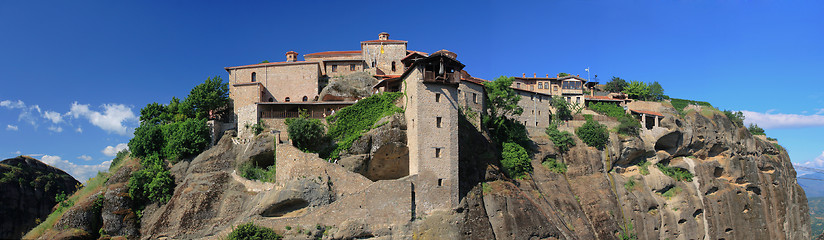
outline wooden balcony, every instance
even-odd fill
[[[461,76],[456,72],[450,73],[445,73],[442,75],[437,75],[437,73],[433,71],[424,71],[423,82],[428,83],[439,83],[454,84],[458,84],[460,81],[459,77]]]

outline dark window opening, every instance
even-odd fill
[[[443,184],[443,180],[445,179],[439,178],[438,181],[438,186],[442,186]]]
[[[256,82],[256,72],[253,72],[251,75],[251,82]]]
[[[270,102],[274,102],[274,99],[270,97],[268,100]]]
[[[356,69],[356,65],[354,64],[350,64],[350,71],[355,71]]]
[[[441,148],[435,148],[435,158],[440,158]]]
[[[441,128],[442,118],[443,117],[436,117],[436,126],[437,128]]]
[[[535,126],[538,126],[538,122],[537,123],[536,121]]]
[[[284,100],[284,102],[290,102],[290,98],[288,97],[287,96]]]
[[[307,102],[308,101],[308,97],[306,96],[304,96],[302,100],[303,102]]]
[[[477,93],[473,93],[472,97],[473,101],[473,103],[477,103]]]
[[[392,72],[396,71],[396,63],[394,60],[391,64],[391,71],[394,71]]]
[[[520,83],[516,83],[516,88],[521,88],[521,84]]]
[[[538,89],[543,89],[543,84],[541,83],[538,84]]]
[[[435,100],[435,102],[439,102],[441,95],[440,93],[436,93]]]
[[[331,70],[332,68],[332,72],[336,72],[337,70],[337,65],[332,65],[332,66]]]
[[[376,62],[374,59],[371,64],[371,67],[375,68],[374,67],[376,66]]]

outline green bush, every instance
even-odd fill
[[[640,174],[644,175],[648,175],[650,173],[648,168],[651,164],[651,163],[647,161],[643,161],[638,163],[637,164]]]
[[[208,78],[201,84],[194,87],[186,98],[183,104],[193,112],[196,118],[208,118],[210,112],[215,113],[226,109],[230,103],[229,94],[228,83],[223,81],[219,75],[212,78]]]
[[[518,144],[509,142],[503,144],[502,157],[501,161],[504,172],[509,176],[513,178],[518,178],[523,177],[527,173],[532,173],[532,168],[529,156],[526,150]]]
[[[631,192],[634,188],[636,184],[636,182],[632,179],[630,179],[626,182],[625,182],[624,186],[626,190],[626,191]]]
[[[287,129],[290,140],[291,139],[294,146],[303,151],[317,152],[318,148],[325,137],[325,130],[323,125],[319,119],[296,118],[294,119],[288,119],[286,123],[288,127]]]
[[[168,170],[163,167],[163,161],[156,155],[151,155],[141,161],[141,169],[137,171],[133,172],[127,185],[129,193],[135,204],[139,208],[151,202],[166,203],[171,197],[175,187],[173,178]]]
[[[161,127],[164,137],[165,143],[162,149],[163,156],[168,159],[174,164],[181,159],[199,154],[209,146],[211,137],[205,119],[190,119],[184,121],[166,124]]]
[[[753,135],[766,135],[764,129],[759,127],[757,124],[751,123],[750,124],[748,127],[748,131]]]
[[[355,104],[341,109],[334,114],[326,118],[328,125],[328,136],[337,142],[337,146],[330,154],[329,159],[337,159],[342,151],[346,151],[351,147],[352,143],[360,137],[365,132],[371,129],[376,122],[382,118],[397,113],[404,111],[393,103],[404,94],[401,92],[387,92],[382,94],[374,95],[368,98],[362,99]]]
[[[558,96],[553,96],[550,103],[555,109],[555,112],[553,118],[554,121],[571,120],[573,117],[572,112],[572,108],[568,102],[562,97]]]
[[[634,118],[629,114],[627,114],[623,107],[614,104],[606,103],[590,103],[588,106],[589,109],[604,115],[615,118],[620,122],[619,126],[617,128],[617,132],[628,135],[637,135],[641,127],[640,122]]]
[[[685,99],[671,98],[671,103],[673,106],[679,113],[684,114],[683,109],[687,106],[692,104],[693,105],[712,107],[710,103],[702,101],[698,101],[690,100]]]
[[[735,111],[735,112],[728,110],[724,110],[723,113],[728,117],[726,118],[730,119],[734,126],[739,127],[743,127],[744,125],[743,121],[745,120],[745,117],[741,111]]]
[[[555,159],[548,156],[547,156],[542,163],[542,165],[548,169],[553,172],[562,174],[566,173],[567,169],[567,165],[562,162],[559,162]]]
[[[274,164],[265,168],[260,167],[255,165],[251,162],[247,162],[242,164],[238,167],[238,171],[239,175],[245,178],[252,180],[257,180],[265,182],[275,182],[276,176],[276,168]]]
[[[273,230],[268,228],[258,226],[251,223],[247,223],[238,226],[229,233],[226,238],[228,240],[273,240],[280,239],[283,237],[279,235]]]
[[[128,143],[132,156],[139,158],[144,158],[150,155],[155,154],[160,152],[164,145],[163,133],[159,125],[149,124],[140,124],[142,125],[135,129],[134,136]]]
[[[607,130],[605,125],[600,124],[597,122],[592,120],[588,120],[585,124],[580,127],[576,129],[575,133],[581,140],[589,146],[595,147],[601,149],[605,146],[609,139],[609,134]]]
[[[626,86],[622,92],[628,95],[628,97],[634,99],[645,100],[650,98],[650,91],[649,87],[646,83],[638,81],[630,81],[630,83]]]
[[[575,142],[573,138],[571,133],[564,131],[557,130],[557,126],[551,125],[546,129],[546,133],[554,144],[559,153],[564,153],[568,151],[572,146],[575,146]]]
[[[605,84],[604,90],[610,92],[622,92],[624,89],[628,84],[625,80],[618,77],[613,76],[610,81]]]
[[[657,168],[663,172],[666,175],[678,181],[682,181],[691,182],[694,175],[687,170],[682,168],[664,166],[663,164],[659,163],[655,165],[657,166]]]
[[[525,126],[520,122],[504,117],[502,117],[497,119],[487,118],[487,123],[486,125],[489,129],[490,136],[495,143],[502,144],[508,142],[516,143],[525,149],[530,150],[532,149],[530,140]]]

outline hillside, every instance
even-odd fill
[[[683,116],[667,105],[655,103],[656,109],[667,116],[660,124],[666,129],[642,132],[640,136],[620,136],[612,132],[608,145],[602,150],[590,147],[576,138],[576,145],[560,156],[547,136],[537,131],[530,135],[538,151],[532,156],[533,174],[513,181],[499,172],[497,160],[482,155],[492,144],[483,134],[470,127],[461,127],[461,150],[462,179],[467,183],[459,209],[409,219],[408,210],[393,207],[405,201],[403,186],[409,177],[374,182],[357,173],[298,150],[287,143],[274,143],[274,135],[265,132],[247,143],[233,141],[230,132],[215,146],[190,161],[177,162],[170,170],[177,186],[168,204],[150,204],[142,213],[139,230],[142,239],[169,238],[219,238],[229,233],[233,227],[249,222],[272,229],[291,238],[308,238],[341,239],[378,237],[438,239],[448,238],[499,239],[553,238],[566,239],[702,239],[809,239],[810,233],[806,202],[805,194],[795,182],[795,175],[786,152],[782,148],[754,138],[743,128],[735,128],[725,116],[714,111],[692,111]],[[235,169],[244,162],[271,159],[276,154],[278,172],[289,173],[275,184],[245,180],[236,174]],[[111,178],[101,191],[107,204],[122,189],[125,178]],[[555,172],[540,164],[544,156],[556,156],[566,164],[568,170]],[[665,173],[664,168],[683,168],[694,175],[690,181],[673,179]],[[106,233],[114,235],[111,226],[133,226],[134,222],[125,224],[121,218],[103,218],[102,225]],[[103,204],[102,213],[106,213],[128,205]],[[125,176],[135,168],[122,168],[113,175]],[[92,232],[96,229],[82,224],[70,227]],[[404,122],[397,122],[381,126],[403,129]],[[84,212],[76,205],[67,212]],[[61,236],[61,231],[43,236]],[[652,163],[643,168],[642,160]]]
[[[14,158],[6,159],[0,162],[0,200],[0,239],[20,238],[24,233],[44,220],[56,204],[55,197],[59,194],[72,194],[80,183],[68,174],[61,170],[50,166],[36,159],[26,156],[21,156]]]

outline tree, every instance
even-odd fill
[[[164,140],[160,125],[148,124],[143,124],[135,129],[134,136],[128,143],[129,148],[132,153],[132,156],[140,158],[144,158],[150,155],[159,153],[164,145]]]
[[[735,111],[735,112],[728,110],[723,110],[724,114],[730,119],[734,126],[739,127],[743,127],[744,123],[743,122],[745,118],[742,112],[740,111]]]
[[[514,78],[510,77],[500,76],[493,81],[485,84],[485,88],[490,107],[490,118],[497,119],[508,115],[511,116],[521,115],[523,112],[523,108],[518,105],[521,97],[511,88]]]
[[[566,77],[570,75],[567,73],[562,73],[564,72],[560,73],[559,72],[558,77]]]
[[[556,125],[551,125],[546,129],[546,133],[554,144],[559,153],[564,153],[568,151],[572,146],[575,146],[575,142],[572,138],[572,134],[568,132],[564,131],[559,131]]]
[[[657,101],[661,101],[665,98],[664,91],[663,87],[656,81],[653,82],[648,84],[649,94],[650,98],[649,100]]]
[[[530,159],[528,154],[524,148],[517,144],[511,142],[503,143],[502,159],[501,161],[504,172],[509,176],[513,178],[523,177],[526,173],[532,172],[532,167],[530,163]]]
[[[590,118],[580,127],[576,129],[575,133],[581,140],[589,146],[595,147],[600,149],[605,146],[609,139],[609,134],[605,126],[595,121]]]
[[[611,80],[605,85],[604,90],[609,92],[613,92],[617,93],[618,92],[622,92],[627,85],[628,85],[626,81],[625,80],[618,77],[613,76]]]
[[[309,119],[301,117],[302,118],[290,119],[287,123],[288,127],[287,129],[289,137],[292,141],[294,146],[303,151],[317,151],[322,142],[325,137],[325,131],[323,125],[319,119]]]
[[[624,89],[622,92],[626,94],[631,98],[635,99],[644,100],[648,99],[650,95],[650,91],[648,86],[646,83],[638,81],[631,81]]]
[[[205,118],[210,116],[210,112],[216,113],[227,108],[230,102],[228,95],[228,83],[224,82],[219,75],[212,78],[209,78],[203,83],[194,87],[184,101],[185,104],[194,112],[194,116],[198,118]]]
[[[161,124],[163,121],[162,116],[165,114],[166,108],[161,104],[155,102],[149,104],[145,107],[140,110],[140,117],[139,117],[141,124],[155,124],[153,125]]]
[[[562,97],[557,96],[553,96],[550,103],[555,109],[554,118],[558,120],[568,120],[572,119],[572,110],[569,103]]]
[[[766,135],[764,129],[759,127],[757,124],[751,123],[750,123],[748,128],[749,132],[753,135]]]
[[[208,147],[211,139],[208,126],[205,119],[195,119],[189,118],[184,121],[166,124],[161,127],[165,143],[162,149],[162,156],[174,163],[183,158],[193,156],[198,154]]]

